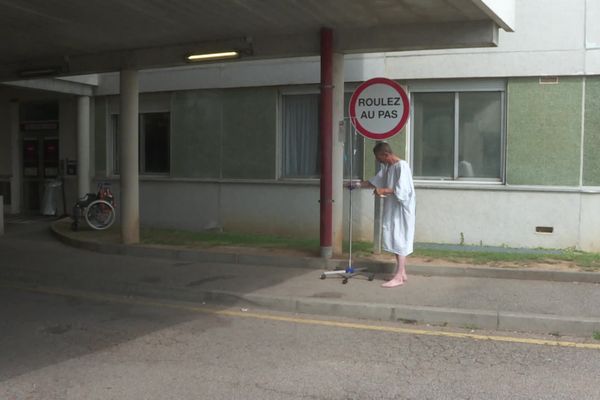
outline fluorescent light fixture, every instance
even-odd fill
[[[225,52],[198,54],[187,55],[187,60],[192,62],[197,61],[201,61],[218,60],[235,58],[239,57],[239,52],[235,51],[229,51]]]
[[[44,76],[55,75],[61,72],[60,67],[45,67],[43,68],[26,70],[22,70],[17,72],[20,77],[27,78],[40,77]]]

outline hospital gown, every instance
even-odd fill
[[[393,195],[389,195],[384,198],[382,231],[383,245],[383,250],[403,256],[407,256],[413,252],[413,246],[415,227],[415,207],[416,203],[414,186],[409,164],[404,159],[391,165],[384,165],[377,175],[370,179],[369,182],[378,188],[390,188],[394,190]]]

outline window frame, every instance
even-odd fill
[[[138,171],[139,175],[148,176],[167,177],[171,175],[172,165],[172,114],[170,110],[152,110],[138,113]],[[146,172],[145,137],[145,126],[143,122],[143,115],[148,114],[167,114],[169,118],[168,129],[168,171],[164,172]],[[120,150],[120,144],[117,138],[117,131],[120,118],[120,113],[111,112],[109,116],[111,134],[110,135],[110,160],[108,160],[110,164],[110,174],[113,176],[120,176],[120,164],[118,167]]]
[[[506,81],[502,79],[479,80],[474,78],[473,80],[433,81],[428,80],[414,83],[408,85],[411,108],[408,126],[410,134],[410,149],[409,154],[411,167],[414,172],[415,131],[414,120],[414,95],[421,93],[454,93],[454,127],[453,178],[443,177],[436,177],[414,176],[415,182],[426,183],[455,184],[481,184],[502,185],[506,184],[506,165],[507,115],[507,96]],[[470,177],[458,177],[459,166],[460,108],[460,94],[468,92],[500,92],[500,177],[496,178]]]

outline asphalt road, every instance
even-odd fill
[[[144,302],[132,297],[113,298],[106,295],[32,292],[8,285],[0,287],[0,399],[103,399],[419,399],[600,399],[600,350],[563,347],[395,332],[357,328],[373,323],[345,320],[306,323],[308,316],[263,313],[258,310],[236,310],[229,314],[203,312],[191,305],[155,300]],[[383,329],[399,325],[378,323]],[[268,319],[274,315],[282,320]]]

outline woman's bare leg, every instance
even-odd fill
[[[382,283],[382,287],[389,288],[396,287],[404,284],[407,278],[405,265],[406,263],[406,256],[401,256],[396,253],[396,271],[394,277],[389,281],[383,284]]]
[[[406,270],[406,256],[402,256],[396,255],[397,258],[399,258],[398,265],[399,263],[399,271],[401,271],[401,274],[404,282],[405,281],[406,282],[408,280]]]

